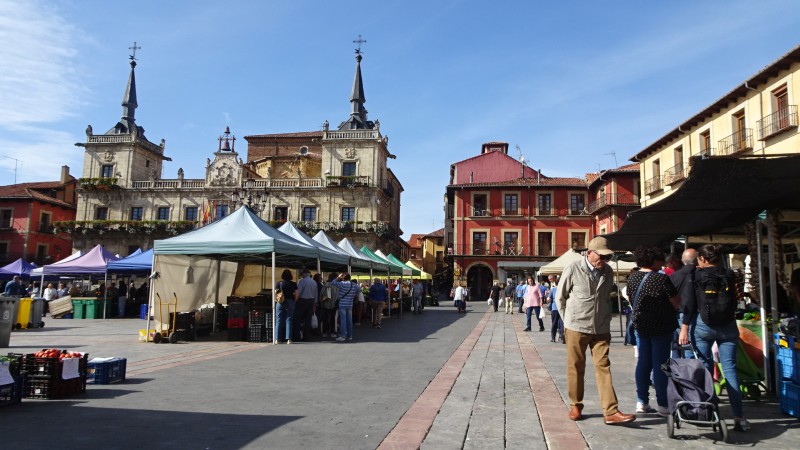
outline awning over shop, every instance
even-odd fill
[[[413,269],[407,266],[401,261],[391,254],[387,255],[378,249],[374,253],[381,258],[386,260],[390,263],[402,268],[404,276],[416,276],[418,277],[420,273],[419,270]]]
[[[109,273],[136,273],[140,274],[149,273],[152,271],[153,254],[153,248],[143,252],[139,249],[134,253],[125,258],[115,261],[109,262],[107,269]]]
[[[408,271],[410,276],[410,270],[397,265],[389,261],[373,252],[365,246],[362,246],[359,251],[366,255],[374,261],[378,263],[384,264],[388,266],[388,270],[391,275],[405,275],[404,270]]]
[[[36,264],[27,262],[21,258],[7,265],[0,268],[0,276],[6,275],[10,277],[15,275],[20,276],[26,278],[30,276],[31,271],[37,267]]]
[[[405,265],[413,269],[419,270],[420,272],[420,278],[426,280],[430,280],[433,278],[431,274],[427,272],[426,272],[411,261],[406,261]]]
[[[289,220],[277,229],[279,231],[299,241],[311,246],[318,248],[320,255],[321,265],[324,270],[340,270],[346,268],[350,260],[350,256],[342,252],[336,251],[312,239],[304,232],[295,227]]]
[[[341,247],[327,235],[324,231],[320,230],[312,239],[326,248],[346,255],[350,258],[349,263],[352,270],[365,269],[368,271],[373,265],[372,261],[365,256],[363,258],[350,253]]]
[[[800,155],[721,158],[692,158],[692,166],[688,177],[676,192],[652,205],[630,213],[620,230],[607,236],[609,247],[616,251],[632,250],[641,245],[667,246],[675,237],[719,233],[729,228],[738,227],[755,218],[761,211],[773,209],[800,209]]]

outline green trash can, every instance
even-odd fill
[[[85,311],[86,313],[85,301],[78,299],[72,299],[73,311],[73,319],[86,319]]]
[[[98,300],[91,299],[87,300],[84,300],[86,310],[85,311],[85,319],[98,319],[103,317],[103,300]]]

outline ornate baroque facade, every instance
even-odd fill
[[[395,159],[388,149],[388,137],[381,134],[379,121],[368,121],[360,66],[362,57],[358,52],[355,77],[352,91],[350,117],[333,130],[325,120],[322,131],[244,136],[248,144],[246,162],[235,150],[236,139],[227,128],[218,141],[217,151],[206,162],[206,176],[202,179],[185,179],[181,168],[174,179],[162,179],[162,163],[170,160],[165,154],[165,140],[156,145],[145,137],[145,130],[134,121],[137,105],[135,75],[136,62],[132,60],[130,74],[124,98],[122,119],[104,134],[95,134],[90,124],[86,131],[86,142],[75,144],[84,148],[84,164],[79,186],[76,221],[55,223],[57,231],[71,233],[75,249],[85,249],[100,243],[116,254],[126,255],[138,248],[151,248],[153,240],[168,237],[222,217],[243,205],[248,205],[264,219],[275,224],[290,220],[310,233],[322,228],[334,237],[348,237],[357,244],[399,254],[401,232],[399,227],[401,183],[388,167],[388,158]]]

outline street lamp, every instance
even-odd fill
[[[240,189],[234,190],[231,196],[231,200],[234,207],[246,206],[252,211],[257,214],[261,212],[266,208],[266,204],[268,193],[266,188],[254,188],[254,179],[246,179],[244,186]]]

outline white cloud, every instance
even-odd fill
[[[36,140],[26,141],[17,141],[0,138],[0,148],[4,149],[4,153],[0,153],[0,172],[0,179],[7,181],[0,184],[12,184],[14,180],[15,161],[8,158],[14,158],[21,161],[17,164],[16,182],[55,181],[60,179],[60,172],[63,165],[70,165],[70,174],[76,177],[80,177],[82,166],[83,150],[71,145],[81,139],[69,133],[36,127],[25,127],[22,131],[31,136],[36,136]]]

